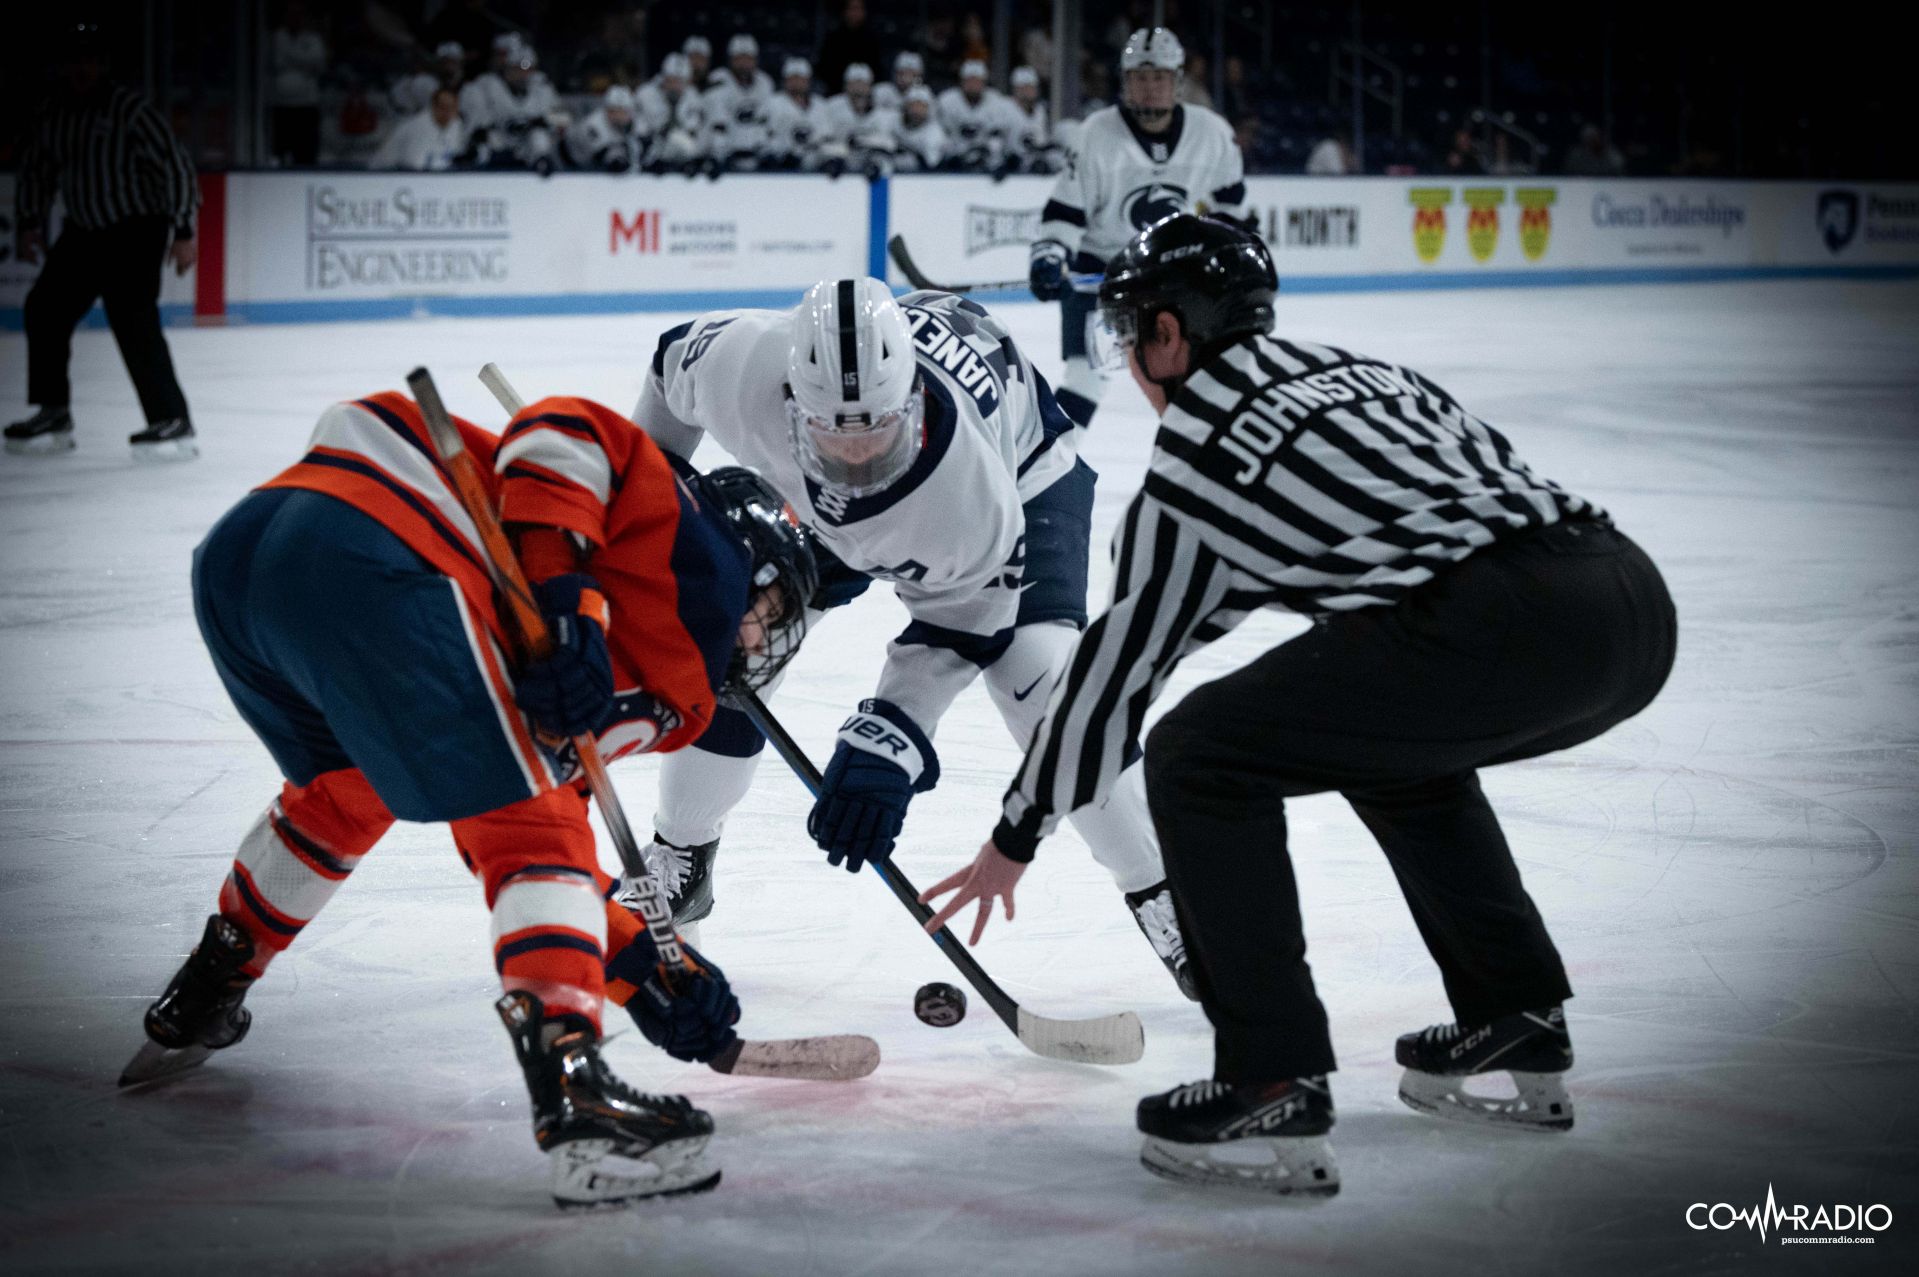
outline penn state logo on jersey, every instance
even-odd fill
[[[1122,212],[1128,223],[1137,230],[1143,230],[1163,219],[1188,210],[1189,206],[1188,192],[1182,187],[1171,183],[1155,182],[1132,190],[1122,201]]]

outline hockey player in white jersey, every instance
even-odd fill
[[[899,114],[876,105],[873,90],[873,73],[867,65],[857,62],[848,67],[843,78],[844,92],[829,99],[825,105],[826,130],[821,147],[824,170],[835,176],[850,170],[874,178],[890,172],[898,143]]]
[[[529,168],[548,173],[556,166],[559,132],[565,128],[569,118],[548,78],[539,71],[536,52],[522,43],[508,48],[503,69],[487,73],[464,87],[460,95],[460,110],[471,138],[482,150],[485,163]]]
[[[987,84],[987,64],[974,58],[961,64],[959,84],[943,91],[938,98],[939,120],[948,137],[952,153],[960,166],[968,171],[990,171],[998,165],[1001,152],[1000,132],[1005,120],[1006,105],[1003,96]]]
[[[999,99],[1003,104],[999,129],[1003,154],[1002,166],[1005,171],[1035,174],[1050,174],[1060,171],[1063,153],[1052,134],[1048,105],[1040,96],[1040,77],[1032,67],[1022,66],[1013,71],[1011,77],[1012,94]]]
[[[680,170],[694,166],[705,156],[703,107],[700,93],[692,86],[690,63],[684,54],[674,53],[663,59],[659,75],[639,90],[635,101],[649,144],[646,167],[651,171]]]
[[[925,85],[913,85],[904,94],[898,137],[897,169],[903,172],[931,172],[939,169],[948,156],[949,139],[934,115],[934,98]]]
[[[621,85],[613,85],[606,90],[598,107],[569,126],[565,136],[566,155],[570,163],[577,169],[609,173],[626,173],[639,168],[646,144],[637,120],[635,100],[631,90]]]
[[[948,293],[917,292],[896,301],[881,280],[822,281],[793,311],[714,311],[667,331],[658,342],[635,419],[666,451],[688,458],[705,434],[774,484],[825,551],[816,609],[849,602],[875,578],[892,582],[911,622],[891,645],[873,697],[858,704],[842,728],[807,827],[832,862],[852,870],[891,853],[913,794],[933,789],[941,770],[932,738],[955,697],[980,675],[1016,743],[1027,741],[1084,623],[1094,473],[1078,458],[1079,432],[1002,324],[977,303]],[[662,771],[654,838],[646,852],[684,923],[697,923],[713,909],[712,868],[725,818],[749,788],[764,740],[742,712],[723,708],[683,763],[669,757]],[[1190,997],[1187,963],[1136,766],[1104,804],[1075,813],[1075,825],[1120,888],[1140,927]]]
[[[758,67],[758,42],[751,34],[741,33],[732,37],[727,45],[728,67],[712,76],[710,84],[701,95],[708,122],[708,152],[723,168],[734,171],[756,169],[767,140],[766,111],[776,92],[771,77]]]
[[[762,168],[783,170],[801,169],[811,171],[819,167],[819,142],[826,130],[824,103],[812,93],[812,67],[804,57],[789,57],[782,66],[782,89],[769,100],[766,110],[766,140],[762,155]]]
[[[1068,288],[1066,273],[1098,274],[1137,232],[1176,212],[1201,211],[1243,219],[1246,194],[1243,160],[1230,125],[1211,109],[1178,102],[1186,53],[1170,29],[1155,27],[1134,31],[1121,54],[1121,105],[1096,111],[1087,118],[1044,211],[1038,239],[1031,247],[1029,286],[1040,301],[1061,301],[1063,382],[1057,394],[1062,407],[1081,424],[1089,423],[1104,390],[1104,372],[1090,356],[1089,326],[1096,321],[1096,298]]]
[[[913,87],[924,85],[924,59],[920,54],[909,50],[900,53],[895,57],[891,81],[876,85],[874,92],[876,104],[884,108],[902,112],[906,96]]]

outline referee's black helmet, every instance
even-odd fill
[[[1097,298],[1103,317],[1126,347],[1134,345],[1142,332],[1150,334],[1160,312],[1177,316],[1184,335],[1195,348],[1243,334],[1270,331],[1278,283],[1272,258],[1260,238],[1234,221],[1182,212],[1160,220],[1139,233],[1109,263]]]

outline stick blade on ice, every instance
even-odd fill
[[[881,1059],[878,1042],[864,1035],[827,1035],[814,1037],[782,1040],[742,1041],[738,1052],[730,1060],[724,1057],[711,1063],[714,1070],[739,1076],[838,1081],[859,1079],[874,1072]]]
[[[1044,1057],[1072,1062],[1102,1064],[1130,1064],[1142,1058],[1144,1051],[1143,1025],[1137,1014],[1131,1011],[1083,1020],[1058,1020],[1036,1015],[1022,1007],[1018,1011],[1018,1038],[1029,1049]]]

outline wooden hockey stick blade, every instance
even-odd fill
[[[172,1050],[148,1039],[128,1063],[119,1078],[117,1085],[122,1088],[144,1085],[188,1070],[204,1062],[211,1053],[209,1048],[198,1045]]]
[[[889,255],[913,288],[959,294],[1028,289],[1029,278],[996,281],[982,281],[952,284],[940,284],[929,279],[912,259],[902,236],[896,233],[888,241]],[[1067,282],[1074,292],[1096,294],[1104,278],[1103,274],[1090,273],[1067,276]]]
[[[1039,1016],[1020,1006],[1017,1013],[1018,1022],[1017,1037],[1028,1049],[1041,1056],[1068,1062],[1115,1065],[1135,1063],[1143,1057],[1145,1043],[1142,1022],[1137,1014],[1131,1011],[1083,1020],[1060,1020]]]
[[[876,1040],[863,1035],[830,1035],[795,1039],[756,1041],[740,1040],[709,1065],[714,1071],[739,1076],[810,1080],[849,1081],[870,1075],[879,1065],[882,1053]]]

